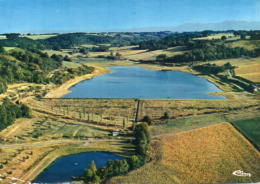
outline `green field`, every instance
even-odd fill
[[[260,117],[254,117],[256,118],[240,120],[232,122],[233,125],[248,138],[258,147],[259,150],[260,146]]]

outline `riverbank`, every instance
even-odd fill
[[[91,79],[92,78],[96,76],[111,72],[111,71],[105,68],[97,67],[95,67],[94,71],[92,73],[81,76],[78,76],[73,79],[70,80],[66,82],[60,86],[49,91],[45,96],[45,98],[59,98],[69,93],[70,93],[69,88],[82,81]]]

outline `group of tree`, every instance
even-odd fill
[[[168,63],[185,63],[199,61],[206,61],[222,59],[237,58],[246,56],[251,57],[255,57],[259,56],[259,52],[257,50],[251,51],[250,51],[244,48],[239,47],[231,48],[221,44],[208,43],[204,43],[200,46],[199,47],[197,43],[194,49],[193,49],[181,54],[169,57],[168,58],[165,54],[159,55],[156,58],[157,62]]]
[[[93,160],[89,166],[85,171],[82,177],[85,183],[97,184],[101,183],[114,176],[124,175],[130,171],[140,167],[150,160],[149,152],[150,148],[150,137],[147,123],[142,123],[135,126],[134,134],[135,140],[134,139],[134,144],[136,148],[136,153],[127,159],[119,160],[114,160],[108,161],[108,162],[105,166],[101,168],[97,168]]]
[[[16,119],[22,117],[30,118],[31,116],[31,110],[27,105],[23,104],[18,104],[20,103],[15,104],[11,102],[10,101],[9,99],[5,98],[0,106],[0,130],[2,130],[6,128],[8,126],[12,124],[15,120]]]
[[[88,74],[92,72],[93,72],[94,68],[86,65],[82,65],[82,66],[75,68],[66,68],[62,70],[56,71],[53,73],[49,81],[59,85],[69,80],[74,78],[74,77],[83,75]]]
[[[204,74],[218,74],[225,71],[229,70],[233,70],[234,69],[234,65],[233,67],[230,63],[227,63],[221,66],[214,64],[207,63],[209,64],[197,65],[193,66],[192,68],[195,70],[200,72]]]
[[[47,76],[49,72],[60,67],[62,63],[61,62],[50,57],[46,54],[38,50],[32,50],[18,51],[16,50],[11,52],[0,55],[0,93],[5,91],[7,84],[17,82],[21,82],[44,83],[48,83],[49,79]]]

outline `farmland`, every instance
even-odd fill
[[[215,100],[143,100],[139,101],[134,99],[52,99],[45,98],[41,99],[28,99],[27,102],[33,110],[34,119],[18,119],[15,123],[4,130],[0,133],[1,141],[0,145],[3,156],[0,160],[2,166],[1,173],[6,177],[5,181],[9,181],[8,178],[14,176],[26,180],[33,178],[46,167],[56,158],[65,155],[87,151],[111,151],[122,154],[131,154],[133,148],[130,142],[131,137],[125,136],[115,139],[110,138],[110,130],[119,130],[126,135],[129,133],[128,127],[131,127],[136,120],[141,120],[145,115],[149,115],[152,119],[151,133],[155,138],[153,142],[154,145],[160,146],[164,136],[173,135],[179,135],[180,132],[197,129],[203,127],[211,126],[227,120],[233,121],[247,117],[254,117],[259,111],[259,103],[255,101]],[[133,172],[142,172],[147,169],[151,174],[148,178],[159,169],[163,171],[164,174],[171,175],[172,171],[166,166],[154,160],[143,167]],[[179,180],[179,175],[173,178],[168,177],[166,182],[173,183]],[[164,112],[168,112],[170,118],[166,120],[161,119]],[[160,179],[161,175],[153,174],[154,179]],[[164,153],[165,148],[161,150],[157,148],[154,150]],[[249,158],[253,157],[253,152],[248,152]],[[156,157],[161,158],[158,153],[154,153]],[[19,167],[15,166],[19,163]]]
[[[250,139],[260,150],[260,136],[259,132],[260,128],[260,118],[258,117],[256,117],[251,119],[238,120],[231,123],[243,134]]]
[[[259,181],[259,176],[257,172],[259,169],[259,154],[251,144],[243,137],[228,123],[221,123],[219,124],[205,127],[190,131],[178,133],[173,135],[164,136],[153,141],[154,151],[154,160],[143,167],[134,171],[123,177],[117,177],[111,180],[111,183],[132,183],[137,180],[140,183],[167,183],[214,183],[218,182],[223,183],[230,183]],[[232,175],[232,172],[239,169],[251,173],[253,177],[239,177]]]
[[[260,47],[260,40],[242,40],[238,41],[229,43],[227,43],[227,46],[232,47],[242,47],[249,50],[253,50]]]
[[[131,126],[135,120],[141,120],[144,116],[148,115],[151,117],[155,124],[162,122],[161,118],[166,111],[169,115],[170,119],[177,119],[185,117],[191,117],[199,115],[206,115],[220,113],[228,113],[230,112],[237,113],[242,110],[246,112],[250,111],[253,112],[257,112],[259,107],[259,102],[250,100],[241,102],[242,101],[232,100],[228,101],[224,100],[140,100],[130,99],[40,99],[42,100],[29,102],[33,109],[43,111],[47,113],[55,114],[61,116],[79,119],[83,121],[90,122],[101,125],[115,125],[119,127],[123,127],[123,122],[127,126]],[[137,106],[139,107],[137,112]]]
[[[132,146],[129,142],[127,137],[119,139],[109,139],[110,131],[96,127],[92,127],[85,123],[80,122],[76,120],[66,119],[59,119],[48,114],[40,113],[33,111],[34,118],[30,119],[19,119],[13,124],[4,130],[0,132],[0,150],[1,154],[0,161],[0,172],[4,182],[10,182],[12,176],[26,181],[31,180],[35,177],[45,168],[57,158],[63,156],[82,152],[97,151],[112,151],[115,153],[126,155],[131,154]]]
[[[193,39],[196,40],[210,40],[217,39],[221,39],[222,36],[226,36],[229,40],[235,40],[240,38],[238,36],[234,36],[234,34],[232,33],[217,33],[219,34],[214,34],[209,36],[197,38]]]
[[[41,34],[39,35],[24,35],[23,37],[29,38],[35,40],[40,40],[49,38],[57,36],[57,34]]]
[[[37,53],[47,58],[55,58],[60,61],[60,66],[50,71],[47,76],[51,76],[56,72],[67,70],[73,73],[75,69],[85,64],[96,67],[93,73],[85,75],[78,76],[60,85],[56,85],[48,81],[44,83],[30,83],[31,81],[19,81],[8,83],[8,89],[0,95],[0,99],[8,97],[15,103],[25,102],[33,111],[33,117],[29,119],[18,119],[11,125],[0,132],[0,172],[5,182],[10,182],[10,177],[14,176],[26,180],[31,180],[53,161],[60,156],[89,151],[108,151],[129,156],[133,154],[134,149],[132,131],[136,124],[143,121],[148,116],[153,149],[151,150],[152,161],[125,176],[117,177],[110,181],[117,183],[134,183],[138,180],[142,183],[199,183],[226,182],[246,182],[259,181],[259,175],[255,172],[260,169],[258,160],[259,154],[255,148],[259,146],[259,118],[255,116],[260,113],[259,92],[246,90],[242,87],[225,79],[233,79],[237,76],[242,78],[243,84],[256,86],[260,83],[259,62],[259,56],[255,55],[255,49],[259,48],[259,40],[251,40],[247,37],[243,40],[231,33],[224,33],[195,38],[191,35],[188,42],[180,35],[169,37],[161,42],[157,36],[153,48],[141,43],[133,42],[118,44],[111,35],[110,42],[100,40],[106,33],[95,34],[101,37],[83,44],[82,40],[76,42],[77,35],[72,33],[48,44],[41,51],[33,50],[33,57]],[[69,92],[68,88],[79,82],[110,71],[100,67],[123,66],[141,66],[156,70],[177,70],[191,73],[207,79],[224,91],[212,94],[213,95],[222,95],[228,98],[227,100],[207,100],[137,99],[66,99],[52,98],[61,96]],[[195,70],[192,66],[208,63],[221,66],[229,62],[232,66],[235,74],[225,71],[219,74],[205,74]],[[11,44],[5,47],[1,57],[21,62],[11,54],[12,50],[26,52],[26,45]],[[33,40],[26,44],[46,43],[43,41],[56,35],[32,35],[27,37]],[[252,177],[237,177],[232,175],[233,171],[239,169],[251,173]],[[197,60],[199,54],[195,51],[199,51],[206,55],[208,50],[213,53],[210,57]],[[184,55],[188,58],[183,63],[176,60],[172,56]],[[159,55],[172,58],[166,62],[157,60]],[[111,131],[119,131],[121,136],[115,137],[111,136]],[[237,46],[245,48],[248,52],[241,49],[235,50]],[[80,33],[81,39],[85,38],[84,33]],[[226,36],[227,40],[221,40],[221,36]],[[122,38],[126,38],[128,34],[123,34]],[[119,37],[118,33],[110,33],[115,35]],[[199,43],[206,43],[202,47]],[[92,38],[89,34],[86,38]],[[71,42],[66,41],[71,38]]]

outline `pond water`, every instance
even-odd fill
[[[71,177],[77,177],[83,174],[85,169],[87,168],[92,160],[94,160],[96,165],[98,168],[102,167],[110,160],[120,160],[125,159],[122,157],[111,153],[101,152],[89,152],[87,153],[83,153],[66,156],[62,157],[58,159],[52,164],[48,167],[39,175],[37,177],[33,182],[34,183],[49,184],[51,183],[55,184],[60,183],[68,183],[72,181]]]
[[[79,83],[69,89],[72,92],[62,97],[65,98],[133,98],[156,99],[226,99],[221,96],[217,96],[209,95],[210,92],[217,92],[222,91],[207,80],[188,73],[177,71],[168,71],[152,70],[141,67],[131,66],[118,66],[116,67],[109,67],[113,72],[98,76],[90,80],[86,80]]]

